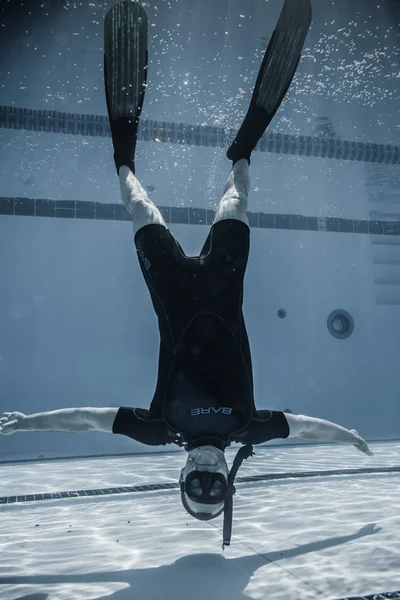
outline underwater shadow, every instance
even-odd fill
[[[280,550],[264,554],[255,554],[231,559],[222,554],[203,553],[180,557],[172,564],[146,569],[136,569],[75,575],[49,575],[0,577],[0,596],[1,594],[1,585],[19,585],[80,584],[84,583],[91,584],[118,582],[127,584],[125,588],[111,594],[106,590],[99,598],[106,597],[115,600],[132,600],[133,597],[142,600],[152,600],[160,598],[174,598],[174,600],[187,600],[189,594],[191,600],[204,600],[205,594],[212,598],[229,598],[229,600],[248,600],[249,596],[243,592],[256,570],[268,563],[272,564],[288,558],[292,558],[338,546],[360,538],[379,533],[382,529],[374,524],[370,524],[361,528],[357,533],[318,541],[285,550]],[[45,600],[48,595],[44,593],[19,596],[16,600]],[[204,585],[208,582],[213,586],[206,592]],[[269,590],[269,598],[273,598],[273,591]],[[73,592],[71,597],[78,598]],[[240,544],[239,540],[235,543]]]

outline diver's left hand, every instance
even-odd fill
[[[357,449],[366,454],[369,456],[374,456],[374,453],[370,451],[370,450],[367,444],[363,438],[361,438],[356,430],[351,430],[352,435],[353,433],[354,439],[353,444]]]

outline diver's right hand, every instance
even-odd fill
[[[0,434],[5,435],[10,435],[14,433],[18,430],[22,420],[26,415],[22,413],[18,412],[4,412],[0,417]]]
[[[369,449],[368,445],[365,440],[361,437],[355,429],[354,429],[350,431],[353,435],[353,444],[357,449],[366,454],[369,456],[374,456],[374,453]]]

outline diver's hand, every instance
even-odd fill
[[[370,451],[370,450],[367,444],[363,438],[361,438],[356,430],[350,430],[354,437],[354,440],[353,444],[357,449],[366,454],[369,456],[374,456],[374,453]]]
[[[14,433],[18,430],[22,420],[26,415],[22,413],[18,412],[4,412],[0,417],[0,434],[5,435],[10,435]]]

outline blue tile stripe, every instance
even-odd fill
[[[131,216],[122,204],[109,204],[87,201],[35,199],[24,197],[0,197],[0,215],[43,217],[75,219],[131,221]],[[315,217],[292,214],[272,214],[247,212],[251,228],[260,228],[284,230],[301,230],[340,233],[350,233],[389,236],[400,236],[400,221],[364,220],[324,217]],[[212,225],[215,214],[215,210],[188,207],[158,206],[159,209],[167,224]]]
[[[395,591],[393,592],[381,593],[368,595],[364,596],[349,597],[340,599],[338,600],[384,600],[389,599],[387,600],[396,599],[400,599],[400,591]]]
[[[256,150],[265,152],[371,163],[400,164],[400,147],[388,144],[367,143],[307,136],[300,136],[276,133],[266,133],[257,145]],[[0,128],[58,133],[97,137],[111,137],[108,118],[100,115],[65,113],[49,110],[38,110],[18,107],[0,106]],[[227,148],[237,133],[237,129],[208,126],[196,126],[173,122],[164,122],[146,119],[139,121],[138,139],[145,141],[159,141],[166,143],[214,147]]]
[[[99,496],[115,494],[174,489],[180,488],[177,483],[167,483],[165,484],[154,484],[108,488],[86,490],[68,491],[52,493],[43,493],[24,495],[5,497],[0,497],[0,505],[44,500],[75,497]],[[243,477],[237,477],[234,483],[252,483],[262,481],[270,481],[288,479],[299,479],[330,476],[347,475],[353,476],[358,475],[393,473],[400,473],[400,467],[383,467],[381,468],[347,469],[336,470],[295,472],[278,474],[268,474]]]

